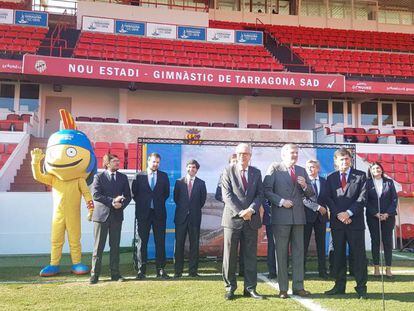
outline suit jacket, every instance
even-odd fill
[[[92,187],[92,191],[94,203],[94,210],[92,220],[98,222],[105,222],[110,214],[113,215],[114,219],[123,222],[123,209],[127,207],[131,200],[131,192],[127,176],[117,171],[115,177],[115,185],[112,184],[106,171],[104,171],[95,175]],[[122,209],[116,209],[112,206],[112,202],[118,195],[123,195],[125,198],[122,204]]]
[[[202,214],[201,210],[204,205],[206,200],[207,192],[205,182],[197,177],[194,178],[193,187],[191,193],[191,197],[189,197],[188,192],[188,188],[185,177],[177,180],[175,184],[174,191],[174,199],[176,206],[174,221],[175,224],[183,224],[189,216],[189,220],[192,225],[199,227],[201,223]]]
[[[299,224],[306,224],[305,208],[303,202],[303,198],[305,197],[309,198],[314,195],[314,192],[308,176],[304,168],[300,166],[295,165],[295,175],[304,177],[307,184],[306,190],[303,190],[301,186],[296,182],[294,183],[291,178],[289,171],[285,164],[275,162],[270,165],[264,180],[264,191],[266,199],[270,201],[272,208],[272,224],[286,225]],[[293,204],[293,208],[285,208],[279,205],[282,199],[292,200]]]
[[[215,195],[215,199],[221,202],[223,202],[222,191],[221,187],[222,174],[220,174],[220,175],[216,189]]]
[[[326,200],[327,190],[326,179],[319,176],[319,181],[320,185],[318,191],[318,195],[315,194],[310,200],[306,199],[304,201],[304,205],[308,208],[305,208],[306,222],[309,223],[314,223],[318,219],[322,223],[326,223],[328,220],[328,214],[323,215],[317,211],[318,206],[327,207]]]
[[[133,198],[136,204],[135,213],[136,218],[139,222],[147,220],[150,214],[151,208],[151,202],[153,199],[155,218],[159,220],[165,221],[167,216],[165,203],[170,194],[170,186],[168,176],[166,173],[158,170],[156,184],[153,190],[152,190],[148,181],[148,176],[147,171],[139,172],[132,184],[132,188]]]
[[[332,229],[344,230],[346,228],[353,230],[365,230],[364,215],[363,211],[366,203],[366,176],[364,172],[351,168],[345,189],[343,190],[341,186],[339,171],[334,172],[329,175],[327,179],[327,193],[326,200],[330,213],[330,225]],[[337,219],[337,214],[345,211],[350,210],[354,215],[351,217],[352,223],[347,226]]]
[[[252,216],[249,224],[253,229],[257,229],[261,227],[261,222],[259,210],[263,200],[263,187],[260,170],[251,166],[248,167],[248,185],[246,193],[244,190],[240,172],[239,173],[237,165],[230,165],[224,171],[222,177],[222,192],[224,204],[224,207],[222,219],[222,226],[227,228],[236,229],[242,229],[244,222],[243,218],[239,217],[238,215],[243,209],[252,208],[255,212]]]
[[[392,180],[384,177],[383,180],[383,187],[381,195],[379,199],[380,209],[380,213],[387,213],[390,215],[397,215],[396,211],[398,200],[398,196],[394,184]],[[366,214],[372,216],[378,213],[378,196],[374,184],[373,179],[369,178],[366,183],[367,195]]]
[[[267,226],[272,224],[271,219],[272,216],[271,211],[271,207],[269,201],[265,199],[263,202],[263,211],[264,209],[263,216],[263,220],[261,221],[264,223],[262,224]]]

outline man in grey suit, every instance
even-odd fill
[[[236,146],[237,164],[228,166],[224,171],[222,177],[222,194],[224,203],[224,207],[222,219],[222,225],[224,229],[223,275],[226,290],[225,299],[230,300],[234,298],[234,293],[237,287],[236,277],[237,255],[237,248],[239,241],[243,245],[244,267],[244,291],[243,295],[257,299],[263,299],[263,296],[259,295],[256,290],[257,280],[257,250],[258,230],[261,226],[261,222],[259,210],[263,200],[263,188],[261,176],[261,172],[256,168],[249,165],[251,157],[251,149],[249,145],[243,143]]]
[[[186,167],[187,172],[186,176],[176,181],[174,189],[174,199],[176,206],[174,221],[175,225],[175,249],[174,253],[175,271],[174,277],[178,278],[182,276],[184,261],[184,247],[187,233],[189,237],[189,277],[198,277],[199,245],[200,229],[202,214],[201,210],[205,203],[207,194],[205,182],[196,176],[200,166],[198,162],[194,159],[188,161]]]
[[[130,188],[127,176],[119,172],[120,161],[116,155],[106,154],[103,158],[103,164],[106,170],[95,175],[92,187],[93,198],[95,207],[92,218],[94,222],[94,241],[95,239],[92,261],[90,284],[95,284],[98,282],[101,269],[103,251],[105,246],[108,233],[109,233],[110,259],[111,280],[116,281],[122,281],[124,280],[119,271],[119,249],[123,216],[123,209],[127,207],[131,200],[131,195]]]
[[[291,244],[293,272],[293,278],[292,289],[294,295],[304,296],[308,296],[310,293],[304,289],[304,226],[306,222],[305,209],[303,202],[304,197],[310,197],[314,195],[310,181],[304,168],[296,165],[298,158],[298,147],[294,144],[287,144],[282,147],[281,152],[282,163],[276,162],[271,164],[265,177],[264,182],[264,188],[265,198],[270,201],[272,209],[272,229],[274,237],[277,261],[277,271],[279,288],[280,290],[279,297],[283,299],[289,298],[287,293],[289,285],[288,282],[288,254],[289,244]]]

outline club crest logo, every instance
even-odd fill
[[[37,60],[34,66],[36,71],[40,72],[38,73],[43,73],[47,68],[46,62],[42,60],[38,60],[38,62]]]
[[[187,131],[186,139],[188,144],[195,144],[193,145],[201,144],[201,131],[197,129],[193,128],[188,130]]]

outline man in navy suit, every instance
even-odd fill
[[[94,225],[94,236],[95,240],[92,261],[90,284],[97,284],[101,270],[102,256],[108,234],[109,232],[110,260],[111,280],[116,281],[122,281],[124,280],[119,271],[119,250],[122,224],[123,220],[123,210],[127,207],[131,200],[130,188],[127,176],[119,172],[120,162],[116,155],[106,154],[103,158],[103,163],[106,170],[95,175],[92,187],[92,191],[95,209],[92,218]]]
[[[176,206],[174,221],[175,223],[175,251],[174,255],[175,265],[175,273],[174,277],[178,278],[182,276],[184,261],[184,247],[187,234],[188,234],[190,247],[189,258],[189,277],[197,277],[199,254],[199,245],[200,229],[202,214],[201,210],[205,203],[207,192],[205,182],[197,177],[195,177],[200,167],[199,163],[194,159],[188,161],[186,166],[187,174],[186,176],[176,181],[174,189],[174,199]]]
[[[165,203],[170,194],[170,185],[168,175],[164,172],[158,170],[161,158],[159,154],[155,153],[151,153],[148,158],[146,171],[139,172],[132,184],[132,188],[133,198],[136,204],[135,214],[136,220],[136,243],[134,253],[134,261],[137,272],[137,279],[145,279],[146,275],[147,253],[147,248],[150,231],[152,227],[154,237],[156,252],[156,263],[157,277],[166,279],[170,277],[164,270],[166,261],[165,250],[166,220],[167,216]]]
[[[331,295],[344,294],[346,287],[346,243],[348,243],[355,259],[353,263],[353,269],[354,275],[357,285],[355,289],[359,298],[362,299],[367,299],[367,261],[365,247],[365,235],[364,208],[366,204],[366,176],[364,172],[352,168],[352,154],[345,148],[341,148],[334,153],[334,161],[338,171],[331,173],[327,179],[327,193],[326,200],[330,213],[330,221],[334,250],[334,267],[335,286],[324,294]]]
[[[326,193],[326,179],[320,176],[319,177],[320,165],[318,160],[311,159],[306,162],[306,169],[314,191],[315,192],[315,196],[312,201],[304,199],[304,204],[307,208],[305,209],[306,219],[306,223],[304,229],[304,245],[305,271],[306,269],[306,259],[311,237],[312,231],[313,230],[315,234],[315,239],[317,251],[319,276],[324,279],[327,279],[325,247],[326,241],[326,224],[328,220],[327,208],[325,199]]]

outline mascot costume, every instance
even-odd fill
[[[34,179],[44,184],[52,187],[53,205],[53,216],[51,234],[51,263],[40,271],[40,276],[54,276],[60,272],[59,266],[65,237],[65,230],[67,232],[72,263],[71,271],[75,274],[89,274],[89,267],[81,263],[81,217],[80,208],[82,195],[85,200],[89,211],[87,219],[91,220],[94,206],[92,196],[88,186],[92,181],[97,169],[97,161],[90,141],[84,133],[77,130],[72,115],[61,108],[60,113],[63,124],[63,129],[51,135],[48,141],[45,155],[41,149],[36,148],[31,151],[32,162],[31,162]],[[41,169],[41,162],[44,158],[43,173]]]

